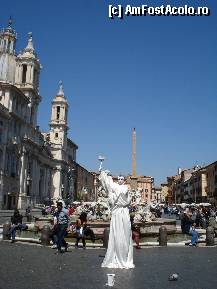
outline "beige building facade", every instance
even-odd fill
[[[168,184],[166,183],[162,183],[161,186],[161,202],[164,203],[168,202],[168,196],[169,192],[167,191],[169,191]]]
[[[75,199],[77,186],[77,169],[79,166],[76,161],[76,152],[78,148],[76,144],[68,138],[68,104],[64,92],[62,83],[60,83],[58,92],[52,102],[50,128],[49,132],[41,132],[37,123],[38,107],[42,99],[39,92],[39,85],[41,65],[34,48],[32,34],[29,32],[27,45],[17,56],[16,51],[16,34],[12,26],[12,22],[10,19],[7,28],[2,30],[0,34],[0,209],[4,209],[25,208],[29,205],[34,206],[38,204],[49,203],[61,199],[70,202]],[[85,170],[85,174],[91,179],[90,172]]]
[[[77,185],[75,192],[76,190],[76,194],[75,196],[76,200],[91,201],[95,201],[95,175],[86,170],[85,168],[78,164],[76,166],[76,180],[77,178],[76,187]]]
[[[210,164],[205,167],[204,166],[206,182],[204,181],[206,184],[205,191],[207,195],[207,200],[213,204],[217,205],[217,161],[214,162]]]
[[[168,194],[170,203],[180,203],[184,202],[189,203],[198,203],[209,202],[213,204],[217,204],[217,162],[208,165],[204,167],[196,166],[190,169],[185,169],[180,171],[180,173],[175,176],[169,177],[167,178],[168,186]]]
[[[131,190],[139,190],[141,193],[141,202],[144,203],[150,203],[152,198],[152,190],[154,182],[154,181],[153,177],[147,176],[129,176],[128,178],[127,176],[127,181],[126,181],[129,186]]]

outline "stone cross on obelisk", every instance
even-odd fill
[[[134,127],[132,137],[132,177],[136,177],[136,130]]]

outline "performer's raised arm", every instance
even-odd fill
[[[101,171],[99,178],[100,181],[108,196],[108,200],[111,206],[114,206],[114,204],[117,198],[116,185],[113,181],[112,177],[108,175],[109,171]]]

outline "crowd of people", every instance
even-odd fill
[[[187,234],[191,236],[191,242],[188,244],[191,246],[196,246],[198,242],[198,237],[199,235],[197,229],[200,228],[205,229],[209,226],[211,226],[214,230],[215,236],[217,236],[217,208],[208,204],[208,205],[205,206],[201,204],[201,205],[192,204],[192,205],[179,206],[175,206],[168,208],[167,207],[166,213],[170,214],[171,215],[173,214],[177,216],[181,221],[181,229],[183,234]]]
[[[68,248],[68,244],[65,240],[65,237],[70,233],[74,233],[76,238],[75,247],[76,248],[78,248],[79,242],[82,239],[83,249],[87,248],[86,247],[86,238],[89,236],[93,243],[95,242],[95,236],[93,231],[87,224],[87,216],[86,212],[82,212],[78,217],[75,224],[71,223],[70,220],[70,215],[72,215],[74,211],[72,206],[68,207],[70,208],[65,208],[63,202],[57,202],[57,208],[53,213],[53,225],[52,230],[51,237],[53,244],[53,248],[57,248],[57,253],[61,253],[66,252]],[[64,251],[61,249],[64,248]]]
[[[78,248],[79,241],[81,240],[85,250],[86,246],[86,238],[89,237],[95,243],[95,236],[93,230],[87,226],[87,222],[93,219],[92,216],[96,214],[98,219],[103,219],[104,209],[108,210],[100,205],[92,204],[78,203],[67,206],[62,202],[57,202],[56,206],[46,207],[42,210],[43,215],[53,215],[53,224],[51,237],[53,244],[53,248],[56,248],[58,253],[61,253],[68,250],[68,245],[64,238],[69,234],[73,234],[76,239],[75,248]],[[197,229],[201,228],[205,229],[209,226],[213,227],[216,237],[217,235],[217,208],[210,206],[197,205],[193,204],[184,206],[178,205],[169,206],[165,205],[150,205],[148,209],[151,218],[160,217],[168,215],[174,215],[181,220],[181,229],[183,234],[187,234],[191,236],[191,241],[190,246],[196,246],[198,242],[198,233]],[[130,215],[132,234],[133,239],[136,244],[136,248],[140,249],[139,240],[140,242],[140,230],[138,225],[136,225],[137,221],[144,221],[144,207],[134,203],[132,203],[130,207]],[[23,223],[23,216],[16,209],[11,219],[11,227],[9,233],[12,243],[15,243],[16,231],[19,230],[28,230],[28,224]],[[31,220],[30,208],[27,208],[26,213],[27,223]],[[76,216],[76,221],[72,223],[70,221],[70,216],[74,215]]]

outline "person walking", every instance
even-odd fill
[[[68,210],[64,208],[62,202],[57,202],[57,211],[54,215],[54,224],[56,228],[57,244],[57,253],[63,253],[62,248],[63,246],[65,249],[65,253],[67,250],[68,245],[64,239],[67,234],[68,225],[69,219]]]

